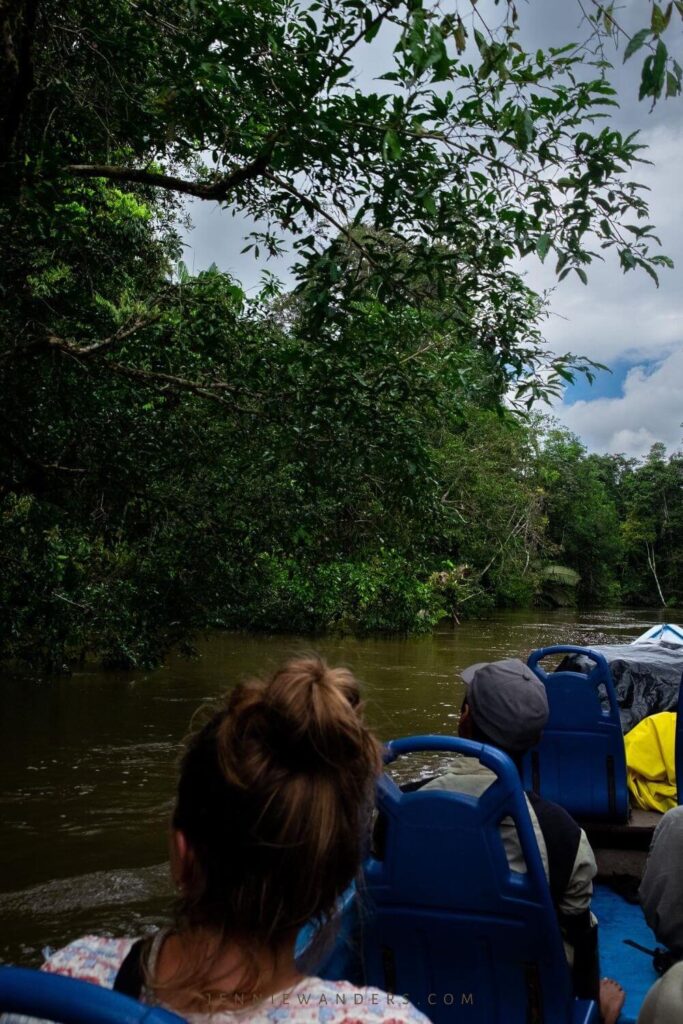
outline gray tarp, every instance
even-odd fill
[[[612,672],[619,704],[623,731],[627,732],[648,715],[663,711],[676,710],[683,671],[683,647],[659,642],[649,643],[614,645],[596,645],[591,648],[605,657]],[[592,666],[582,656],[565,660],[563,667],[584,671]]]

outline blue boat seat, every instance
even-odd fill
[[[183,1024],[182,1018],[164,1009],[143,1004],[119,993],[94,984],[61,975],[14,967],[0,967],[0,1014],[18,1014],[63,1024]]]
[[[599,1019],[595,1002],[575,999],[557,920],[517,770],[507,756],[494,748],[453,737],[424,736],[396,740],[387,745],[387,761],[412,752],[439,751],[476,758],[498,776],[479,798],[446,790],[403,791],[385,774],[379,781],[377,799],[382,841],[365,864],[364,882],[368,906],[360,909],[364,982],[405,995],[436,1024],[452,1024],[455,1019],[474,1024],[588,1024]],[[527,867],[526,874],[510,871],[499,829],[500,822],[508,816],[515,822]]]
[[[545,686],[550,710],[549,720],[538,745],[524,757],[522,775],[524,788],[561,805],[576,818],[621,822],[628,821],[629,805],[624,742],[617,697],[609,665],[603,655],[590,649],[571,645],[558,645],[533,651],[527,663]],[[546,672],[539,662],[554,654],[581,656],[593,662],[595,667],[587,674],[577,671]]]

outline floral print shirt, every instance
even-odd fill
[[[428,1019],[412,1005],[405,996],[389,994],[372,987],[359,988],[346,981],[326,981],[316,977],[307,977],[290,990],[274,994],[244,1008],[191,1014],[186,1017],[193,1024],[429,1024]],[[112,989],[119,968],[136,939],[129,938],[117,939],[88,935],[79,939],[48,957],[41,970],[70,976]],[[154,970],[154,963],[165,934],[163,930],[156,935],[150,954],[150,968]],[[28,1018],[5,1017],[3,1022],[15,1024]]]

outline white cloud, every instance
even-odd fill
[[[590,269],[587,288],[572,274],[558,285],[551,256],[543,267],[535,258],[523,262],[529,284],[539,292],[557,286],[552,295],[553,314],[543,330],[552,351],[580,353],[605,364],[635,364],[624,384],[624,394],[617,398],[598,398],[556,408],[556,412],[592,449],[641,454],[657,439],[676,447],[680,442],[683,407],[683,190],[680,185],[683,152],[683,102],[662,99],[653,110],[636,100],[641,63],[639,55],[624,63],[622,51],[613,55],[615,66],[612,78],[618,90],[621,109],[610,108],[610,123],[625,133],[641,128],[641,141],[648,144],[650,165],[637,165],[632,176],[649,187],[650,218],[662,240],[662,251],[674,259],[676,270],[661,269],[659,290],[642,270],[622,274],[613,251],[607,251],[605,263],[595,262]],[[189,209],[196,228],[187,236],[186,262],[197,271],[213,261],[239,278],[249,290],[256,288],[262,267],[275,271],[289,287],[293,280],[287,269],[288,260],[255,260],[252,253],[242,255],[243,235],[255,227],[247,217],[234,217],[216,205],[194,202]],[[523,42],[530,47],[561,44],[586,35],[578,5],[554,0],[522,12]],[[390,59],[391,38],[380,36],[371,47],[359,47],[357,69],[361,88],[376,88],[374,78]],[[643,0],[625,0],[618,13],[628,31],[637,30],[643,19]],[[501,10],[490,0],[483,0],[477,9],[496,24]],[[641,365],[655,360],[662,364],[648,374]]]
[[[648,371],[644,366],[636,366],[630,369],[624,381],[622,395],[618,397],[576,401],[572,406],[561,406],[556,410],[562,422],[575,433],[579,434],[591,450],[623,453],[629,456],[643,456],[656,441],[662,441],[671,449],[679,448],[681,442],[683,413],[683,344]]]
[[[642,133],[652,165],[644,165],[635,176],[649,187],[650,219],[662,241],[662,251],[674,259],[675,270],[661,269],[659,290],[642,271],[622,274],[611,259],[591,266],[587,288],[571,277],[562,282],[552,294],[553,315],[543,331],[553,351],[582,354],[608,365],[618,362],[634,364],[625,378],[621,397],[581,400],[572,405],[555,407],[559,418],[593,450],[619,452],[632,456],[643,456],[655,441],[663,441],[671,449],[681,445],[683,412],[683,234],[683,192],[680,187],[680,167],[683,154],[683,119],[679,108],[668,107],[669,125],[660,122]],[[553,286],[552,267],[529,268],[528,282],[538,290]]]
[[[683,342],[682,274],[683,270],[683,191],[680,187],[680,166],[683,155],[683,118],[679,114],[678,123],[657,126],[642,133],[649,148],[647,156],[653,164],[639,167],[633,176],[649,187],[650,220],[662,242],[662,251],[674,259],[675,269],[660,268],[660,288],[641,270],[621,273],[614,252],[608,249],[605,262],[594,262],[590,268],[588,286],[583,286],[573,274],[557,286],[551,297],[552,314],[543,331],[554,352],[572,351],[608,364],[618,359],[634,362],[663,356],[675,345]],[[533,262],[526,267],[528,284],[540,291],[555,286],[553,262],[549,257],[545,267]]]

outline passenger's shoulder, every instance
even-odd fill
[[[532,791],[525,792],[527,799],[539,818],[543,816],[551,822],[561,823],[564,826],[572,829],[578,833],[580,831],[580,827],[572,816],[565,808],[558,804],[542,797]]]
[[[48,956],[41,969],[48,972],[62,974],[111,988],[119,968],[136,939],[130,938],[113,938],[91,935],[85,935]]]
[[[449,771],[432,779],[423,786],[421,790],[446,790],[478,796],[495,780],[495,773],[473,758],[461,758],[453,761],[449,766]]]

